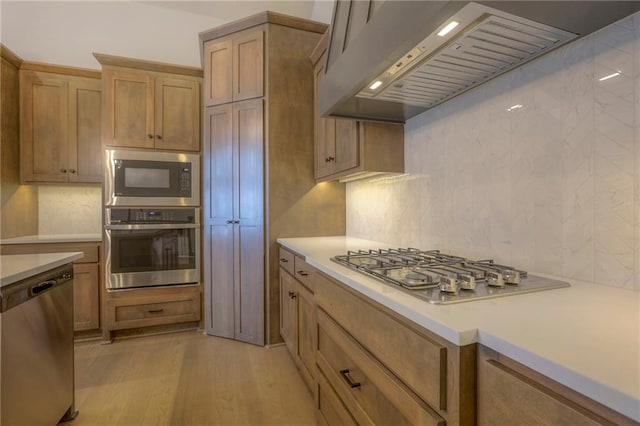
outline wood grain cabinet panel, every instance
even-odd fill
[[[200,151],[200,98],[199,94],[200,86],[197,81],[172,78],[158,77],[155,81],[155,143],[154,147],[158,149]]]
[[[139,71],[116,67],[106,67],[103,71],[105,93],[104,106],[104,123],[103,132],[105,145],[138,148],[147,148],[171,150],[200,151],[200,84],[196,78],[184,77],[177,75]]]
[[[314,377],[316,354],[316,316],[314,295],[311,291],[281,267],[280,274],[280,333],[302,376],[311,392],[315,385]]]
[[[111,299],[107,301],[107,319],[110,330],[124,329],[196,321],[200,320],[200,295],[195,286],[196,291],[185,291],[179,294],[165,295],[154,295],[150,293],[148,297]]]
[[[482,346],[478,352],[478,425],[518,425],[563,426],[628,425],[638,426],[638,423],[548,378],[505,356]]]
[[[100,299],[99,295],[100,291],[99,284],[99,279],[100,269],[98,264],[92,264],[86,263],[82,264],[73,264],[74,278],[74,331],[99,329],[100,309]]]
[[[211,305],[208,327],[213,334],[256,344],[264,344],[264,286],[263,181],[264,142],[263,127],[263,99],[258,99],[207,108],[205,112],[205,133],[207,137],[204,150],[205,162],[205,179],[212,179],[205,187],[206,200],[212,200],[205,203],[205,229],[208,236],[205,240],[205,258],[211,263],[205,270],[205,281],[217,283],[210,289],[208,301]]]
[[[328,34],[325,34],[311,56],[314,67],[314,86],[315,164],[314,175],[317,182],[356,176],[367,176],[383,173],[404,173],[404,126],[399,124],[367,122],[347,119],[320,117],[318,105],[318,86],[324,74]],[[347,2],[339,2],[338,7],[342,7]],[[368,8],[368,3],[363,2]],[[364,13],[363,9],[358,13]]]
[[[100,130],[101,126],[101,85],[98,79],[36,71],[26,69],[20,71],[21,137],[21,179],[23,183],[101,183],[101,176]]]
[[[444,425],[444,420],[440,417],[401,382],[396,379],[385,367],[376,360],[323,311],[318,310],[318,338],[317,363],[319,368],[359,424],[428,425]]]
[[[204,106],[212,106],[260,97],[264,96],[264,31],[260,29],[251,29],[205,43],[203,51],[205,75],[204,91],[205,95]]]

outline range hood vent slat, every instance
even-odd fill
[[[482,19],[433,53],[417,61],[413,67],[398,74],[398,78],[382,89],[374,98],[394,102],[401,101],[406,104],[423,107],[432,107],[512,68],[548,50],[571,40],[577,35],[565,31],[538,24],[532,25],[525,21],[521,22],[493,15],[486,15]]]

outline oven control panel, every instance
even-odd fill
[[[175,208],[111,208],[106,211],[107,224],[162,224],[185,223],[198,223],[198,209],[194,208],[185,208],[181,209]]]

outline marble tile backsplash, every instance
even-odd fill
[[[625,288],[640,290],[640,14],[636,14],[602,30],[559,49],[408,121],[405,127],[405,157],[407,176],[347,183],[347,235],[424,248],[437,248],[471,257],[490,257],[528,270]],[[621,73],[615,77],[599,80],[614,73]]]
[[[39,202],[39,234],[43,235],[60,234],[102,233],[102,228],[101,198],[102,194],[100,187],[90,186],[49,186],[41,185],[38,190]]]

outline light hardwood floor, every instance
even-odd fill
[[[194,331],[116,341],[110,345],[102,345],[98,342],[78,343],[75,348],[76,390],[76,408],[81,413],[70,426],[99,425],[315,425],[312,395],[306,387],[285,347],[265,348],[209,336]]]

